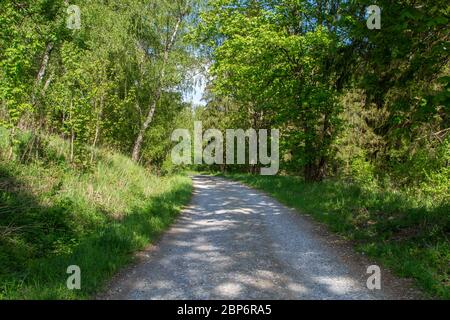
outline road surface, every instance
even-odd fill
[[[406,299],[416,297],[416,293],[406,281],[394,278],[382,269],[382,290],[367,290],[367,268],[371,263],[365,258],[355,254],[349,245],[326,232],[323,227],[313,222],[310,218],[284,206],[268,196],[236,182],[218,177],[193,176],[194,193],[191,203],[182,213],[176,223],[161,238],[155,245],[141,254],[139,263],[121,272],[99,299]]]

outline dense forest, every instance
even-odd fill
[[[390,1],[376,2],[383,9],[381,30],[371,30],[366,27],[367,14],[365,10],[372,2],[365,1],[211,1],[211,8],[203,14],[198,30],[198,38],[213,62],[211,69],[212,83],[205,116],[216,120],[214,125],[230,128],[244,126],[257,128],[276,127],[282,130],[281,148],[284,171],[302,176],[309,181],[320,181],[329,176],[344,176],[355,179],[387,179],[399,185],[426,183],[432,187],[448,186],[448,138],[449,123],[448,8],[443,1],[401,1],[395,4]]]
[[[57,134],[70,143],[70,157],[74,164],[85,167],[96,158],[88,148],[100,145],[128,154],[136,161],[155,166],[161,166],[170,145],[170,140],[164,138],[177,126],[178,115],[189,107],[183,103],[181,91],[190,86],[189,70],[195,68],[196,61],[190,45],[184,39],[187,29],[187,21],[195,9],[194,4],[189,1],[133,1],[79,1],[80,15],[80,29],[72,29],[68,27],[71,18],[76,19],[75,12],[69,11],[66,1],[3,1],[1,10],[1,78],[2,124],[11,130],[11,148],[14,148],[16,131],[27,130],[37,133],[27,147],[30,154],[40,142],[38,134],[45,133]],[[4,156],[12,158],[12,150]]]
[[[101,252],[102,242],[122,237],[117,225],[126,214],[145,207],[145,198],[155,194],[154,210],[169,213],[156,223],[158,231],[170,223],[171,215],[188,199],[189,187],[185,177],[176,175],[186,169],[213,170],[247,179],[242,173],[259,174],[259,165],[233,165],[182,167],[173,165],[170,156],[173,145],[171,134],[177,128],[192,129],[194,120],[202,121],[204,128],[280,129],[280,176],[298,178],[304,188],[319,188],[337,182],[336,188],[358,188],[358,195],[377,194],[339,219],[327,222],[341,224],[337,231],[348,235],[347,230],[367,227],[368,234],[358,234],[369,252],[383,259],[389,255],[415,263],[399,266],[400,273],[417,278],[431,294],[448,298],[450,163],[450,103],[449,28],[450,8],[445,0],[360,0],[119,0],[0,0],[0,298],[39,296],[42,280],[54,285],[45,294],[49,297],[74,297],[61,292],[58,276],[41,275],[90,246],[93,265],[108,272],[100,276],[94,271],[83,298],[97,291],[100,283],[127,261],[129,252],[140,248],[153,237],[136,239],[150,229],[140,229],[141,235],[126,234],[127,243],[117,252],[95,262],[93,257]],[[198,73],[206,84],[203,105],[194,105],[183,98],[198,87]],[[381,8],[381,29],[368,28],[368,7],[375,4]],[[403,246],[375,249],[369,242],[398,242]],[[398,205],[387,206],[380,191],[398,197]],[[103,238],[84,240],[99,227]],[[109,194],[119,189],[130,203]],[[149,179],[158,190],[147,190],[143,179]],[[264,181],[254,185],[269,189],[271,182]],[[411,254],[405,258],[399,254],[405,247]],[[119,254],[114,266],[106,261]],[[139,223],[133,220],[126,225],[135,228]],[[373,220],[382,222],[372,227]]]

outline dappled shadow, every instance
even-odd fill
[[[272,199],[240,184],[219,178],[199,176],[193,178],[195,186],[193,201],[178,221],[162,239],[157,247],[148,253],[148,259],[133,269],[126,279],[120,280],[112,289],[112,298],[141,299],[358,299],[368,299],[378,297],[365,288],[365,279],[348,268],[344,262],[331,249],[315,236],[311,226],[293,212]]]
[[[86,298],[98,291],[103,283],[122,267],[131,261],[133,252],[142,249],[171,223],[182,205],[190,200],[190,187],[188,182],[176,184],[157,194],[145,198],[145,204],[131,209],[129,213],[121,219],[112,220],[113,213],[95,208],[93,213],[86,207],[79,207],[69,195],[55,196],[63,186],[58,183],[45,190],[45,194],[50,193],[51,203],[46,204],[42,198],[43,190],[36,190],[36,186],[28,185],[14,167],[0,164],[0,248],[0,296],[11,298],[42,298],[46,299],[69,298]],[[67,275],[66,270],[69,265],[78,265],[82,271],[82,290],[68,290],[66,286]]]
[[[50,252],[54,250],[56,242],[60,244],[66,239],[70,239],[74,234],[71,227],[70,210],[66,207],[67,203],[59,205],[46,205],[33,193],[32,188],[16,176],[13,169],[0,166],[0,248],[1,252],[0,267],[0,276],[7,276],[12,279],[18,281],[27,276],[30,260],[44,257]]]

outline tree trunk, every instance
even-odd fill
[[[149,110],[149,112],[145,121],[142,125],[139,132],[134,144],[134,146],[132,154],[132,160],[136,162],[140,161],[140,154],[144,137],[145,134],[148,128],[154,117],[154,114],[156,109],[156,105],[157,101],[155,100],[151,106]]]
[[[39,72],[37,76],[36,83],[37,84],[39,85],[42,81],[45,75],[48,64],[50,58],[50,54],[53,49],[53,43],[48,43],[44,54]]]
[[[45,96],[45,92],[46,92],[49,86],[53,79],[53,74],[49,74],[51,75],[49,76],[45,83],[42,92],[43,90],[43,96]]]
[[[50,57],[50,54],[53,49],[54,44],[50,42],[47,45],[42,59],[40,68],[36,78],[34,91],[32,97],[32,102],[33,106],[35,104],[36,96],[36,91],[40,89],[39,88],[45,75],[48,65]]]
[[[94,138],[92,146],[91,156],[90,163],[92,164],[94,160],[95,152],[95,150],[99,136],[100,132],[100,124],[102,119],[103,113],[103,104],[104,98],[105,97],[101,96],[100,101],[100,109],[98,113]]]
[[[309,156],[309,162],[304,166],[303,171],[305,181],[310,182],[319,182],[323,180],[326,176],[327,162],[327,157],[323,155],[320,157],[314,149],[310,149]]]
[[[13,126],[11,130],[11,132],[9,138],[9,151],[7,156],[7,160],[11,161],[13,157],[14,149],[15,131],[15,127]]]
[[[148,111],[146,119],[142,124],[140,128],[139,132],[134,144],[132,155],[132,160],[136,162],[140,161],[140,155],[142,146],[144,139],[145,134],[149,126],[153,120],[157,105],[161,97],[162,91],[162,83],[164,79],[166,66],[168,62],[170,52],[175,42],[180,26],[185,14],[183,11],[178,18],[173,32],[169,40],[166,44],[164,51],[163,60],[163,64],[160,73],[157,87],[155,97]]]
[[[70,162],[73,163],[74,159],[74,147],[75,135],[73,127],[73,123],[71,126],[70,147]],[[72,116],[73,98],[71,98],[70,106],[70,110],[69,119],[73,118],[72,117]]]
[[[70,147],[70,162],[73,163],[74,161],[74,146],[75,136],[73,128],[71,128],[71,132]]]
[[[307,162],[303,168],[304,178],[306,182],[314,182],[319,181],[319,163],[317,146],[313,143],[317,137],[311,132],[315,129],[309,126],[306,118],[304,126],[304,130],[306,138],[305,143],[305,154]]]

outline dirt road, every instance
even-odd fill
[[[178,220],[153,247],[141,254],[141,262],[123,271],[113,282],[101,299],[402,299],[416,297],[416,292],[406,281],[397,279],[382,270],[382,290],[367,290],[366,281],[369,276],[366,272],[370,262],[354,253],[350,247],[305,216],[301,215],[263,194],[239,183],[216,177],[196,176],[194,180],[194,195],[190,206],[185,209]]]

